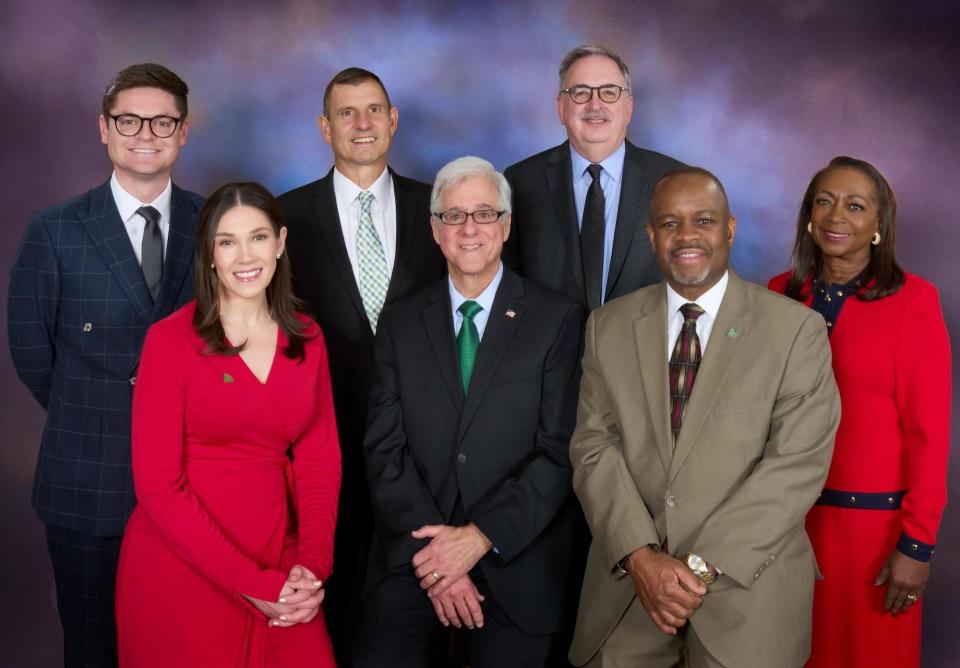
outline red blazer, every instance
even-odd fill
[[[862,301],[853,296],[846,300],[832,328],[831,343],[834,370],[843,408],[832,462],[825,487],[844,491],[875,492],[907,491],[902,507],[902,533],[931,545],[936,543],[936,536],[945,504],[951,397],[951,357],[949,340],[936,287],[918,276],[907,273],[903,287],[893,295],[874,301]],[[767,287],[783,294],[789,272],[772,278]],[[807,306],[813,301],[808,280],[805,290]]]

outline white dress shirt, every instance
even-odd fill
[[[684,318],[679,308],[688,303],[695,303],[704,309],[704,313],[696,320],[696,330],[699,339],[702,359],[705,354],[710,335],[728,283],[728,272],[725,271],[720,280],[706,292],[693,302],[682,297],[667,284],[667,357],[669,361],[682,327]]]
[[[146,220],[136,212],[141,206],[153,206],[160,214],[159,224],[162,240],[164,256],[166,251],[169,232],[172,187],[170,179],[164,190],[151,202],[142,202],[122,188],[114,171],[110,182],[111,190],[118,210],[126,230],[138,262],[142,264],[142,244]]]
[[[373,224],[382,244],[387,266],[388,275],[392,275],[395,258],[397,212],[391,174],[386,167],[383,172],[367,190],[374,196],[371,206],[371,215]],[[333,185],[342,232],[349,260],[358,286],[360,281],[357,246],[357,239],[360,222],[360,204],[357,198],[363,189],[334,168],[333,177]]]

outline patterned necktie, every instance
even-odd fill
[[[605,199],[600,180],[602,168],[599,164],[593,163],[586,168],[593,179],[586,197],[581,223],[581,252],[586,296],[588,308],[592,310],[602,305],[602,283],[604,252],[605,214]]]
[[[701,357],[700,341],[696,331],[696,321],[705,311],[695,303],[687,303],[680,307],[684,320],[669,363],[671,414],[671,428],[675,447],[682,424],[685,408],[693,388]]]
[[[160,214],[158,210],[151,206],[142,206],[135,211],[146,220],[141,249],[141,267],[145,282],[155,303],[156,302],[161,284],[163,261],[163,254],[162,237],[159,225]]]
[[[465,396],[468,392],[476,355],[480,340],[478,330],[474,322],[474,317],[483,309],[478,303],[469,299],[460,305],[457,311],[463,315],[463,321],[457,337],[461,377]]]
[[[373,332],[376,332],[379,315],[385,302],[389,280],[385,252],[372,220],[371,207],[374,197],[369,191],[362,191],[357,198],[360,204],[360,222],[357,238],[357,253],[359,268],[359,289],[364,308]]]

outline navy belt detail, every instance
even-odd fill
[[[865,492],[847,491],[823,488],[815,505],[822,505],[869,510],[897,510],[901,508],[903,498],[907,490],[891,492]]]

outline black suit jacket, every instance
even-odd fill
[[[343,457],[342,512],[338,520],[339,534],[359,532],[358,538],[365,542],[370,529],[369,503],[362,457],[362,444],[371,382],[374,336],[365,312],[343,237],[333,185],[333,169],[325,177],[284,194],[278,198],[288,230],[287,248],[293,267],[294,291],[323,330],[328,349],[336,416]],[[390,303],[437,280],[445,272],[445,261],[432,237],[429,218],[430,186],[398,175],[391,170],[394,187],[397,220],[395,260],[385,304]]]
[[[572,165],[569,142],[560,145],[528,158],[504,170],[513,192],[513,211],[511,233],[504,250],[504,262],[523,276],[567,295],[586,306],[579,232],[572,180]],[[626,146],[619,205],[605,299],[609,300],[657,282],[662,278],[645,230],[653,186],[661,176],[683,164],[665,155],[639,148],[627,141]]]
[[[143,342],[148,327],[189,301],[194,295],[193,270],[197,216],[203,198],[173,185],[169,228],[159,297],[153,302],[108,182],[62,204],[37,213],[32,220],[14,263],[9,286],[8,317],[10,349],[18,375],[47,413],[31,500],[40,518],[46,523],[95,536],[120,536],[135,502],[130,459],[130,419],[133,384]]]
[[[580,341],[583,329],[583,309],[576,303],[527,281],[507,269],[504,273],[478,351],[469,393],[462,390],[447,279],[383,312],[375,346],[375,381],[371,399],[371,413],[364,445],[376,524],[369,581],[404,566],[426,542],[413,539],[409,533],[425,524],[476,524],[490,539],[500,553],[490,552],[478,563],[494,595],[515,624],[529,634],[549,634],[560,629],[567,603],[573,509],[568,445],[575,421]]]

